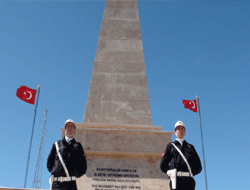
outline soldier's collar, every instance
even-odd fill
[[[185,139],[183,138],[178,138],[177,136],[176,141],[178,141],[182,146]]]
[[[73,141],[73,138],[68,138],[70,137],[65,136],[65,140],[69,143],[72,139]]]

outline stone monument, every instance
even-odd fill
[[[162,173],[160,169],[160,163],[162,154],[172,137],[172,132],[167,132],[161,131],[161,127],[151,125],[152,121],[149,100],[144,58],[138,10],[137,0],[107,0],[105,7],[95,59],[84,117],[83,123],[76,123],[77,132],[75,137],[77,141],[81,142],[86,153],[88,166],[86,175],[77,180],[78,190],[114,190],[131,189],[154,190],[169,190],[169,180],[166,174]]]

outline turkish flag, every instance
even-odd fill
[[[17,97],[26,102],[31,104],[35,104],[35,99],[37,91],[37,90],[32,89],[27,87],[28,86],[20,86],[17,90],[16,95]]]
[[[197,112],[197,104],[196,100],[183,100],[182,102],[184,105],[184,107],[189,109],[193,111],[193,112]]]

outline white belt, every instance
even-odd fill
[[[184,177],[189,177],[190,176],[189,172],[185,172],[179,171],[177,172],[177,176],[181,177],[186,176]]]
[[[52,182],[57,181],[61,182],[72,181],[76,181],[76,177],[75,176],[65,177],[54,177],[53,175],[52,180]]]

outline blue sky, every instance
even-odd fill
[[[249,178],[250,163],[249,140],[250,129],[249,125],[250,69],[250,1],[142,1],[138,2],[147,77],[152,118],[154,126],[162,126],[162,131],[173,131],[174,125],[177,120],[181,120],[185,123],[187,130],[186,140],[195,146],[201,160],[203,159],[198,115],[183,107],[182,99],[195,99],[196,95],[200,96],[201,111],[206,161],[208,184],[210,190],[234,189],[248,190],[250,185]],[[0,1],[0,96],[1,140],[0,149],[1,153],[0,160],[1,171],[0,176],[0,186],[22,188],[24,184],[25,173],[34,112],[34,106],[24,102],[16,97],[16,89],[22,85],[35,89],[41,85],[35,128],[28,175],[27,187],[31,188],[34,175],[45,109],[49,110],[47,120],[47,133],[44,146],[42,189],[49,189],[48,181],[50,174],[46,168],[46,160],[53,142],[61,138],[60,130],[67,118],[72,118],[78,123],[82,123],[101,24],[105,1],[80,1]],[[195,177],[197,190],[205,190],[204,171]]]

